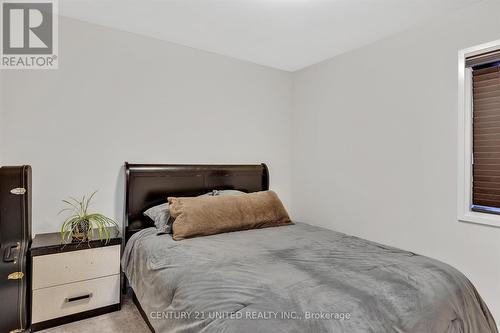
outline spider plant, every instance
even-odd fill
[[[118,226],[115,221],[101,214],[88,212],[89,207],[97,191],[96,191],[88,196],[83,196],[81,201],[71,197],[67,200],[62,200],[68,207],[63,209],[58,213],[69,212],[71,213],[62,224],[60,233],[62,241],[67,242],[71,241],[76,242],[82,242],[89,241],[89,236],[93,239],[96,229],[100,240],[108,243],[111,237],[111,231],[114,227],[117,231]]]

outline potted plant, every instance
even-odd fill
[[[101,241],[109,242],[111,235],[111,231],[113,228],[117,229],[118,227],[117,223],[113,220],[101,214],[95,213],[89,213],[88,210],[92,200],[97,191],[96,191],[86,198],[85,194],[80,201],[72,197],[68,200],[61,200],[69,206],[59,212],[70,212],[71,214],[63,223],[60,231],[62,242],[84,242],[89,241],[89,236],[93,237],[96,229]]]

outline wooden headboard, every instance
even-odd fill
[[[209,192],[213,190],[232,189],[250,193],[269,189],[269,175],[266,164],[250,165],[195,165],[173,164],[130,164],[126,162],[125,167],[126,182],[124,227],[125,233],[125,243],[133,233],[154,225],[149,218],[144,216],[142,212],[151,207],[166,202],[169,196],[195,196]]]

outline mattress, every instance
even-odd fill
[[[304,223],[297,223],[289,226],[233,232],[178,241],[174,241],[170,235],[157,235],[154,228],[145,229],[135,234],[128,242],[122,258],[122,268],[143,309],[156,332],[374,332],[443,332],[498,333],[493,317],[473,285],[463,274],[449,265],[427,257]]]

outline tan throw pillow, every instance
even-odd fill
[[[184,197],[169,197],[170,213],[175,220],[173,224],[173,240],[179,240],[187,238],[217,234],[226,232],[269,227],[292,224],[288,214],[281,202],[276,193],[272,191],[265,191],[247,194],[228,196]]]

